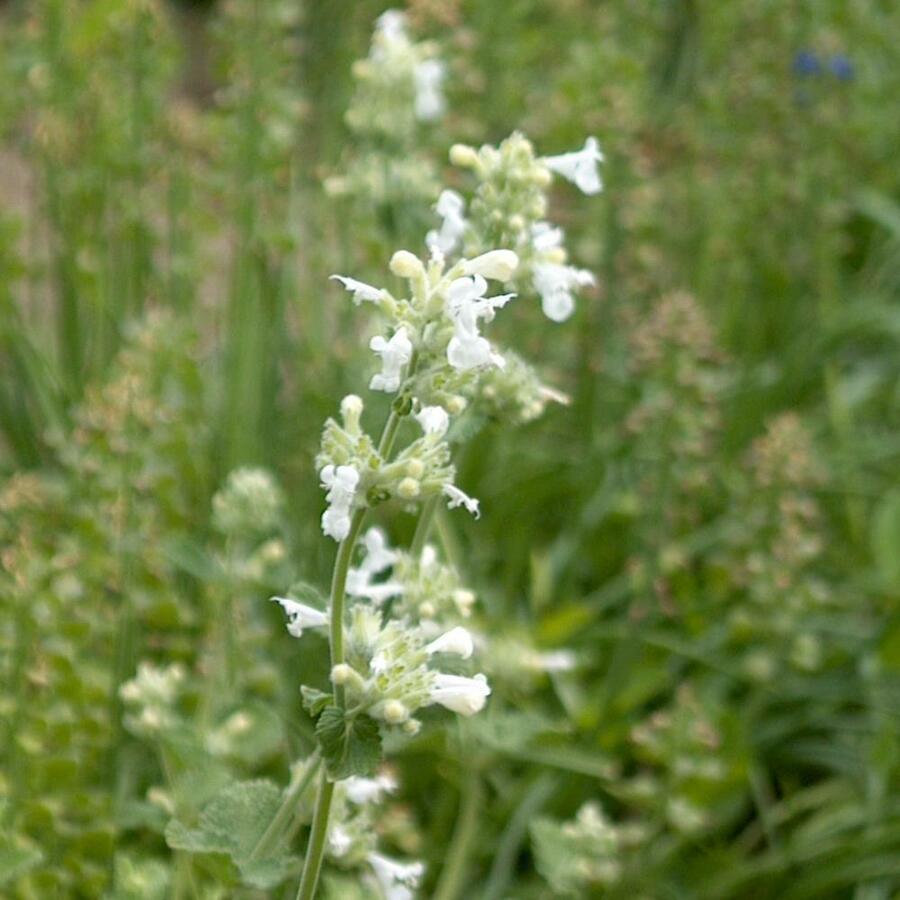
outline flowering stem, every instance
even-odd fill
[[[323,770],[320,783],[307,851],[300,883],[295,900],[313,900],[318,882],[324,851],[331,805],[335,787],[335,783],[328,780],[327,773]]]

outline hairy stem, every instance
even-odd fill
[[[323,770],[321,777],[309,842],[300,883],[295,900],[311,900],[315,895],[325,847],[331,805],[336,784],[328,780],[327,773]]]

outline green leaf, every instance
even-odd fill
[[[323,710],[316,724],[316,734],[329,778],[336,781],[356,775],[365,776],[370,775],[382,759],[382,746],[378,724],[370,717],[364,714],[348,717],[340,707],[330,705]]]
[[[870,538],[872,553],[882,581],[891,589],[900,590],[900,491],[894,491],[887,494],[880,502],[873,515]]]
[[[177,820],[172,820],[166,828],[166,841],[171,848],[196,853],[217,853],[229,856],[238,868],[245,883],[255,887],[268,888],[275,886],[299,867],[299,858],[282,853],[257,858],[254,853],[260,841],[279,809],[282,801],[282,791],[272,782],[264,780],[231,783],[218,793],[203,811],[196,827],[192,828]]]
[[[43,858],[42,853],[36,849],[8,845],[0,847],[0,886],[19,878],[40,863]]]
[[[304,685],[301,685],[301,691],[303,706],[314,719],[332,702],[332,694]]]

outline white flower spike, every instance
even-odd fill
[[[410,361],[413,349],[412,344],[407,336],[405,327],[401,326],[389,340],[379,335],[372,338],[370,342],[370,348],[382,358],[382,372],[373,376],[369,384],[370,389],[392,393],[399,389],[403,367]]]
[[[328,624],[329,619],[326,613],[307,605],[291,599],[276,596],[269,599],[280,604],[288,618],[287,631],[294,637],[301,637],[304,629],[324,626]]]
[[[572,182],[585,194],[591,195],[601,192],[602,184],[596,165],[604,158],[595,137],[588,137],[582,150],[544,158],[543,162],[552,171]]]
[[[452,711],[461,715],[470,716],[475,714],[484,708],[487,696],[492,692],[485,677],[482,673],[470,678],[463,676],[436,673],[429,695],[432,703],[437,703]]]
[[[364,301],[377,302],[381,300],[383,292],[381,289],[350,277],[335,274],[330,276],[330,280],[334,280],[340,283],[347,291],[351,293],[354,304],[358,306]]]
[[[443,493],[448,499],[448,508],[453,509],[459,506],[464,506],[476,519],[480,517],[479,501],[469,496],[454,485],[450,484],[445,484],[442,489]]]

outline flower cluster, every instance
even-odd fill
[[[387,10],[377,20],[368,57],[357,61],[353,67],[356,89],[352,104],[346,114],[347,125],[368,148],[350,162],[345,173],[326,180],[326,190],[333,195],[353,195],[381,202],[408,200],[416,196],[430,201],[436,195],[438,186],[433,164],[417,151],[417,136],[422,123],[432,123],[443,115],[445,108],[443,88],[446,73],[444,64],[436,55],[437,49],[432,42],[415,42],[410,38],[406,14],[396,10]]]
[[[442,191],[435,208],[442,224],[425,238],[429,246],[448,256],[455,252],[477,253],[490,246],[514,248],[522,262],[516,283],[539,295],[544,313],[553,321],[566,321],[574,311],[576,290],[596,283],[590,271],[568,265],[563,230],[545,219],[547,208],[546,192],[555,173],[571,181],[587,194],[597,194],[602,188],[597,166],[603,158],[595,138],[588,138],[582,150],[543,158],[536,157],[531,142],[519,133],[514,133],[497,147],[486,145],[478,149],[464,145],[454,145],[449,154],[453,164],[473,171],[479,181],[466,216],[466,203],[461,195],[451,190]]]
[[[213,525],[224,535],[245,535],[269,533],[277,527],[284,504],[284,498],[280,488],[270,473],[263,469],[251,468],[240,468],[230,473],[223,487],[213,497]]]
[[[147,662],[141,662],[135,677],[121,685],[119,692],[120,699],[129,711],[125,718],[125,725],[135,734],[146,737],[160,734],[174,725],[177,721],[175,706],[186,674],[182,665],[174,664],[161,668]]]

